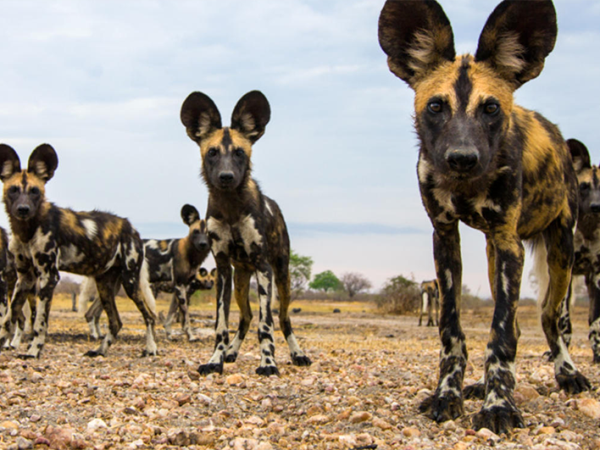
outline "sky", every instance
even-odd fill
[[[314,259],[313,274],[328,269],[339,275],[349,271],[365,274],[377,290],[391,277],[401,274],[419,281],[433,278],[432,228],[421,203],[416,178],[417,142],[412,124],[413,92],[389,71],[377,39],[377,22],[383,0],[222,0],[158,1],[144,0],[64,1],[0,0],[0,141],[17,149],[24,167],[31,151],[42,142],[51,143],[58,153],[59,167],[46,189],[48,199],[58,205],[79,210],[101,209],[129,218],[145,238],[181,237],[187,232],[179,216],[182,204],[189,203],[205,212],[208,191],[200,178],[199,148],[187,137],[179,118],[181,104],[191,91],[202,91],[215,101],[227,126],[237,99],[250,90],[260,89],[270,101],[272,114],[264,136],[253,147],[253,173],[265,193],[279,203],[288,224],[293,250]],[[594,162],[600,159],[600,135],[597,128],[600,69],[598,62],[600,3],[596,0],[555,0],[559,25],[558,41],[540,77],[524,85],[515,95],[518,104],[538,111],[560,126],[565,138],[574,137],[588,145]],[[457,53],[474,52],[480,31],[497,2],[488,0],[450,0],[441,2],[453,26]],[[489,296],[483,234],[461,226],[464,283],[477,295]],[[522,295],[535,295],[525,274]],[[9,226],[5,214],[0,214],[0,226]]]

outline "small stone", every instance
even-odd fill
[[[244,423],[247,423],[252,425],[259,426],[259,427],[264,425],[264,420],[257,416],[250,416],[249,418],[245,419],[244,418]]]
[[[308,418],[306,422],[310,424],[324,424],[330,422],[331,420],[329,416],[321,414],[318,414]]]
[[[356,447],[357,443],[357,441],[356,436],[352,434],[347,434],[349,435],[341,435],[338,437],[338,441],[343,445],[346,447]]]
[[[46,429],[45,436],[50,443],[50,447],[60,449],[64,448],[68,448],[71,446],[73,439],[73,430],[69,427],[65,427],[61,428],[57,427],[53,427],[49,425]]]
[[[96,418],[87,423],[87,431],[89,432],[93,432],[98,430],[99,429],[103,428],[107,428],[107,424],[101,419],[100,418]]]
[[[597,400],[589,398],[585,398],[577,400],[577,406],[580,411],[587,416],[597,420],[600,419],[600,404]]]
[[[558,417],[552,420],[554,421],[551,422],[551,426],[556,428],[565,426],[565,422],[562,418]]]
[[[212,403],[213,402],[212,398],[204,394],[200,393],[199,392],[198,397],[199,401],[204,404],[208,405]]]
[[[449,420],[444,422],[441,424],[442,429],[452,431],[456,430],[457,426],[454,420]]]
[[[32,414],[29,419],[30,422],[34,422],[34,423],[39,421],[40,419],[41,421],[41,416],[38,414]]]
[[[351,414],[351,415],[349,419],[351,423],[360,423],[371,419],[373,415],[366,411],[361,411]]]
[[[559,437],[564,440],[570,442],[576,442],[581,440],[582,436],[570,430],[563,430],[559,433]]]
[[[555,428],[551,426],[544,426],[546,427],[542,427],[538,430],[538,434],[543,434],[547,435],[554,434],[555,432]]]
[[[190,402],[191,400],[191,395],[188,393],[180,393],[176,395],[175,400],[176,402],[177,400],[178,405],[181,406]]]
[[[374,426],[381,429],[382,430],[388,430],[394,427],[389,423],[382,419],[375,417],[372,422],[373,426]]]
[[[242,383],[243,382],[243,378],[241,374],[234,374],[227,376],[226,380],[227,384],[232,385],[238,385]]]
[[[34,444],[33,441],[24,438],[19,436],[18,438],[17,436],[16,442],[18,450],[26,450],[33,449]]]
[[[16,423],[11,421],[4,421],[0,423],[0,428],[9,429],[18,429],[19,427],[20,426]]]
[[[418,437],[422,434],[421,433],[417,428],[413,427],[407,427],[402,429],[402,433],[405,437],[410,438],[414,438]]]
[[[258,441],[254,439],[249,439],[239,438],[239,437],[234,439],[233,444],[233,450],[256,450],[257,444],[258,446]]]
[[[486,428],[481,428],[478,432],[477,430],[476,436],[482,439],[487,440],[500,440],[499,436],[490,430]]]

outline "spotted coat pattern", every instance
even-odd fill
[[[198,367],[201,374],[216,372],[222,373],[224,362],[233,362],[237,358],[241,344],[247,333],[252,317],[249,300],[250,276],[256,274],[259,302],[259,322],[258,331],[261,359],[257,373],[263,375],[277,374],[273,333],[274,329],[271,307],[276,287],[280,298],[279,322],[289,347],[293,365],[309,365],[311,361],[300,348],[293,332],[288,310],[290,298],[289,253],[290,244],[284,218],[276,202],[264,195],[251,175],[252,144],[261,137],[270,118],[270,106],[262,93],[253,90],[241,98],[234,109],[230,127],[222,127],[220,114],[212,99],[199,92],[191,93],[182,105],[181,118],[189,137],[199,145],[202,162],[202,176],[208,188],[209,194],[206,218],[211,244],[211,249],[217,265],[217,312],[215,349],[208,363]],[[228,323],[233,279],[235,297],[241,313],[238,330],[232,342],[229,341]]]
[[[441,298],[440,332],[441,344],[439,380],[436,392],[421,405],[421,410],[438,422],[456,418],[463,413],[462,385],[467,359],[465,337],[460,324],[460,303],[462,280],[459,220],[486,235],[489,280],[495,304],[490,336],[485,354],[485,385],[470,391],[484,393],[483,407],[473,418],[474,429],[485,427],[499,433],[523,426],[523,419],[514,401],[516,348],[519,334],[516,317],[524,255],[522,240],[535,242],[536,252],[544,252],[544,270],[550,280],[543,301],[542,325],[554,358],[558,385],[569,392],[579,392],[589,388],[589,382],[576,368],[558,331],[560,304],[567,290],[573,261],[573,231],[577,214],[576,180],[567,147],[557,127],[537,113],[513,104],[513,91],[542,71],[545,57],[553,50],[557,32],[555,11],[551,0],[515,1],[505,0],[496,7],[482,30],[476,54],[456,56],[451,25],[441,6],[435,1],[387,0],[379,18],[379,42],[388,57],[388,68],[415,91],[415,126],[420,143],[417,171],[422,200],[433,226],[434,257]]]
[[[143,256],[143,244],[137,232],[127,220],[109,213],[97,211],[77,212],[56,206],[45,199],[45,183],[51,179],[58,164],[58,158],[53,148],[47,144],[39,145],[30,156],[27,170],[21,170],[19,157],[11,147],[1,144],[0,149],[0,178],[4,184],[3,197],[12,232],[10,251],[14,257],[17,273],[17,280],[10,307],[0,328],[0,347],[4,345],[15,327],[27,296],[38,293],[39,305],[34,324],[33,337],[23,358],[38,358],[44,346],[47,333],[49,314],[54,289],[59,280],[59,270],[96,278],[103,307],[109,316],[109,331],[98,349],[89,351],[88,356],[105,355],[116,337],[122,325],[115,304],[114,296],[120,280],[142,314],[146,327],[146,346],[143,354],[156,355],[157,349],[154,337],[155,303],[147,281],[141,275]]]

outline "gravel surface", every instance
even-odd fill
[[[546,348],[535,307],[520,308],[521,336],[517,361],[518,387],[515,397],[525,419],[526,428],[499,437],[488,430],[471,430],[471,416],[480,409],[482,401],[465,401],[465,416],[439,425],[418,413],[417,406],[436,387],[439,344],[436,329],[416,326],[417,317],[386,317],[372,313],[347,312],[343,306],[341,315],[325,311],[311,313],[311,303],[297,302],[303,310],[292,319],[300,344],[313,360],[311,368],[290,366],[287,347],[278,329],[276,341],[280,377],[259,378],[254,372],[260,361],[255,333],[250,334],[236,363],[226,365],[223,375],[198,376],[197,366],[209,359],[212,347],[212,314],[207,311],[195,314],[193,324],[201,340],[190,344],[180,333],[175,341],[166,341],[163,329],[158,327],[159,357],[139,358],[143,347],[143,325],[139,313],[123,312],[124,328],[106,358],[91,359],[81,355],[98,344],[88,339],[83,318],[56,303],[52,310],[49,340],[39,360],[19,360],[15,352],[3,351],[0,355],[0,449],[52,448],[57,449],[159,449],[174,448],[252,450],[287,449],[474,449],[491,447],[513,449],[563,449],[600,448],[600,377],[587,342],[586,309],[576,308],[575,331],[571,354],[577,366],[590,380],[595,390],[571,397],[556,389],[552,364],[541,357]],[[491,308],[462,313],[470,358],[466,376],[466,384],[480,379]],[[232,313],[231,324],[237,325],[237,315]],[[167,301],[161,302],[158,309],[167,309]]]

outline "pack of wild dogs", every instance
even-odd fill
[[[414,122],[420,145],[416,172],[423,204],[432,224],[436,279],[422,283],[419,326],[427,313],[427,326],[438,326],[441,340],[438,387],[419,409],[438,423],[463,415],[463,398],[483,398],[482,408],[472,419],[474,429],[486,427],[500,434],[525,425],[513,396],[516,382],[515,361],[519,331],[516,316],[525,253],[523,241],[531,246],[542,308],[542,325],[554,363],[557,385],[572,395],[592,387],[570,358],[572,275],[584,275],[590,300],[589,333],[594,362],[600,362],[600,169],[591,163],[588,150],[580,141],[563,139],[558,127],[536,112],[514,104],[513,91],[540,74],[557,38],[556,12],[551,0],[502,1],[491,14],[481,33],[475,54],[456,55],[451,24],[440,4],[433,0],[386,0],[380,15],[378,37],[392,72],[415,91]],[[34,149],[24,170],[14,149],[0,144],[0,178],[4,184],[3,197],[12,235],[0,232],[0,347],[19,347],[24,321],[23,306],[29,304],[34,312],[33,337],[22,357],[38,358],[46,340],[50,306],[60,270],[86,276],[81,296],[84,304],[95,298],[86,315],[92,334],[99,337],[98,319],[104,310],[108,317],[108,330],[98,349],[88,351],[87,356],[105,355],[122,326],[114,300],[121,285],[142,314],[146,325],[145,355],[156,355],[155,325],[157,320],[155,296],[160,289],[174,294],[165,323],[168,336],[177,315],[190,342],[197,339],[190,326],[189,297],[198,289],[216,288],[215,348],[209,361],[198,368],[200,374],[223,373],[223,364],[234,362],[253,319],[249,299],[250,277],[256,276],[259,307],[258,334],[261,358],[257,375],[279,374],[274,355],[274,323],[270,304],[279,296],[279,325],[288,344],[292,363],[303,367],[312,364],[294,336],[288,311],[290,300],[290,242],[283,215],[277,203],[262,193],[251,172],[252,145],[264,134],[271,113],[267,98],[259,90],[244,94],[233,110],[230,127],[223,127],[217,105],[204,93],[194,92],[185,99],[179,115],[189,137],[199,145],[202,177],[208,189],[208,205],[204,220],[192,205],[184,205],[180,215],[190,231],[184,239],[142,239],[128,220],[103,211],[78,212],[52,204],[45,198],[45,185],[53,176],[59,162],[53,147],[45,143]],[[462,273],[459,221],[485,233],[489,280],[495,305],[485,357],[484,378],[476,385],[462,387],[468,354],[460,320]],[[231,341],[228,328],[232,290],[240,311],[239,327]],[[210,252],[215,257],[216,272],[207,273],[201,266]]]

